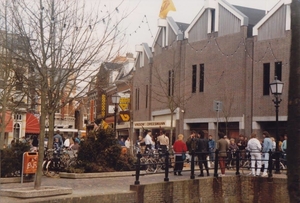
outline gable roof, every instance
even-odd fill
[[[286,6],[286,19],[285,28],[286,30],[290,30],[291,28],[291,22],[290,24],[291,16],[290,5],[292,2],[292,0],[281,0],[263,17],[253,28],[253,35],[258,35],[258,31],[260,27],[274,15],[282,6]]]
[[[248,24],[248,17],[239,10],[225,0],[207,0],[204,5],[188,27],[185,32],[185,37],[187,38],[189,37],[189,33],[191,30],[202,16],[206,11],[206,10],[210,10],[212,9],[216,10],[216,16],[219,16],[219,6],[221,6],[225,8],[227,10],[233,15],[240,20],[240,25],[243,26],[243,25],[247,26]],[[218,29],[219,20],[220,19],[216,18],[216,21],[215,26],[216,24],[215,30],[217,33]]]

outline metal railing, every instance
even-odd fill
[[[151,173],[141,174],[141,170],[145,170],[150,165],[154,165],[155,168],[157,164],[163,165],[164,173],[165,174],[164,181],[169,181],[169,173],[171,165],[176,163],[169,157],[175,154],[167,151],[166,150],[165,154],[141,154],[139,151],[137,155],[137,160],[135,166],[136,170],[135,171],[135,180],[134,184],[139,186],[140,182],[140,175],[150,175],[156,173],[160,173],[160,171],[154,171]],[[251,171],[251,167],[250,152],[237,150],[235,153],[235,157],[229,160],[234,160],[234,167],[231,168],[235,170],[235,175],[241,175],[241,170],[243,175],[249,175]],[[199,155],[204,153],[193,151],[189,153],[191,160],[189,160],[190,166],[190,170],[184,170],[184,172],[190,172],[190,179],[195,179],[195,163],[201,161],[203,162],[205,160],[194,160]],[[274,167],[276,163],[277,159],[272,157],[281,156],[276,153],[283,154],[280,152],[275,152],[269,151],[268,167],[267,171],[268,173],[268,177],[273,177],[273,170],[275,171]],[[214,163],[212,168],[214,172],[213,175],[215,178],[219,177],[218,171],[219,169],[219,155],[220,151],[216,150],[215,152],[215,159],[210,161]],[[156,156],[158,160],[162,156],[164,157],[163,161],[151,162],[143,161],[151,156],[155,158]],[[285,159],[282,158],[278,160],[279,162],[280,170],[286,170]],[[228,164],[229,158],[228,160],[228,156],[225,160],[226,164]],[[256,161],[267,161],[263,158]],[[258,169],[256,165],[254,170],[262,170]],[[205,152],[207,155],[212,152]],[[186,160],[182,162],[187,162]]]

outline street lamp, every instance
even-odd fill
[[[114,132],[116,136],[117,139],[116,128],[116,115],[118,110],[118,106],[120,101],[120,97],[117,93],[113,95],[112,96],[112,103],[115,105],[114,110]]]
[[[280,174],[279,161],[280,155],[279,142],[278,125],[278,119],[279,105],[282,100],[280,97],[283,91],[283,87],[284,83],[277,79],[277,76],[275,76],[274,82],[270,83],[270,88],[271,92],[274,96],[275,99],[271,100],[274,102],[276,110],[276,169],[275,173],[278,174]]]

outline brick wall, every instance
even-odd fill
[[[287,179],[283,178],[266,178],[242,176],[227,176],[229,177],[215,178],[206,178],[190,180],[177,181],[138,185],[131,185],[130,189],[137,192],[136,198],[137,198],[135,202],[142,203],[164,202],[171,203],[197,203],[201,202],[210,203],[237,203],[235,202],[244,203],[276,203],[289,202],[287,187]]]

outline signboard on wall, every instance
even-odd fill
[[[171,126],[171,121],[169,120],[165,120],[167,121],[144,121],[134,122],[133,125],[134,129],[151,128],[170,128]],[[175,125],[175,121],[173,121],[173,127],[177,127]]]

